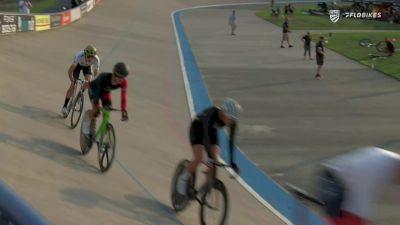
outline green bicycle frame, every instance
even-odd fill
[[[103,115],[103,119],[101,124],[98,129],[96,133],[96,139],[99,140],[103,135],[106,132],[107,126],[110,120],[110,110],[103,108],[102,107],[101,111]],[[102,141],[101,139],[100,141]]]

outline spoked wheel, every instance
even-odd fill
[[[385,42],[384,41],[380,41],[376,46],[376,50],[379,52],[382,52],[383,53],[387,51],[387,47]]]
[[[83,155],[87,154],[90,150],[92,146],[93,143],[91,135],[87,135],[82,132],[83,122],[81,123],[80,138],[80,145],[81,151]],[[89,110],[85,112],[83,119],[83,121],[86,121],[87,113]],[[94,121],[92,124],[94,125]],[[92,135],[94,135],[93,133]]]
[[[190,200],[191,199],[195,197],[194,189],[195,177],[194,177],[188,181],[188,185],[187,187],[188,191],[188,195],[187,196],[183,196],[177,192],[176,188],[177,184],[178,178],[185,170],[188,164],[189,164],[189,160],[183,159],[185,160],[181,160],[175,170],[171,185],[171,202],[174,209],[177,212],[184,210],[187,206]]]
[[[103,138],[102,136],[102,141],[99,142],[98,147],[98,156],[99,164],[101,172],[105,172],[109,170],[113,162],[115,155],[116,146],[115,133],[114,129],[112,125],[113,124],[108,124],[105,132]]]
[[[77,125],[81,117],[83,109],[84,103],[84,97],[82,93],[83,92],[79,92],[79,93],[76,98],[71,109],[72,110],[71,117],[71,129],[74,129]]]
[[[359,41],[359,45],[362,47],[369,47],[373,43],[371,39],[365,38],[363,39],[362,39]]]
[[[228,201],[226,189],[224,185],[220,180],[216,179],[213,187],[203,194],[202,198],[202,202],[200,211],[201,225],[224,225],[226,221],[227,214],[228,208]]]

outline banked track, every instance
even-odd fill
[[[176,215],[169,206],[169,189],[171,177],[176,164],[182,157],[191,157],[187,137],[187,128],[190,120],[170,14],[174,10],[194,5],[196,1],[165,0],[158,2],[142,0],[103,1],[90,13],[72,25],[51,31],[2,36],[0,41],[2,77],[0,84],[0,124],[0,177],[53,224],[199,224],[198,206],[194,204],[184,213]],[[131,65],[133,74],[129,78],[129,111],[131,120],[127,123],[119,122],[119,114],[112,115],[117,135],[117,162],[108,174],[100,174],[97,168],[95,151],[84,157],[79,153],[79,130],[69,130],[67,121],[59,118],[59,111],[68,83],[66,72],[74,54],[89,43],[96,45],[103,62],[100,69],[108,72],[115,62],[122,60]],[[231,203],[229,224],[284,224],[279,219],[260,204],[238,184],[223,172],[221,176],[228,188]],[[120,105],[117,91],[114,96],[114,105]],[[202,1],[202,4],[212,4],[214,1]]]

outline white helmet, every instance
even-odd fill
[[[235,120],[238,120],[239,116],[242,111],[242,107],[240,105],[237,101],[231,98],[225,98],[223,102],[222,101],[221,109],[231,118]]]

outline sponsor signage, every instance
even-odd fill
[[[18,17],[18,24],[19,32],[34,31],[35,29],[35,20],[34,16],[25,15],[21,15],[19,16]]]
[[[52,29],[53,27],[57,27],[61,26],[61,15],[63,14],[57,14],[55,15],[51,15],[51,25]]]
[[[69,11],[65,12],[64,12],[61,17],[61,26],[63,26],[67,25],[71,23],[71,12]]]
[[[50,15],[35,15],[35,30],[38,31],[42,31],[50,29]]]
[[[80,7],[76,7],[78,8],[75,8],[70,11],[71,13],[71,22],[73,22],[77,20],[81,17],[81,14]]]
[[[15,33],[18,31],[18,16],[14,15],[1,15],[0,19],[0,23],[1,31],[0,31],[2,34]]]

